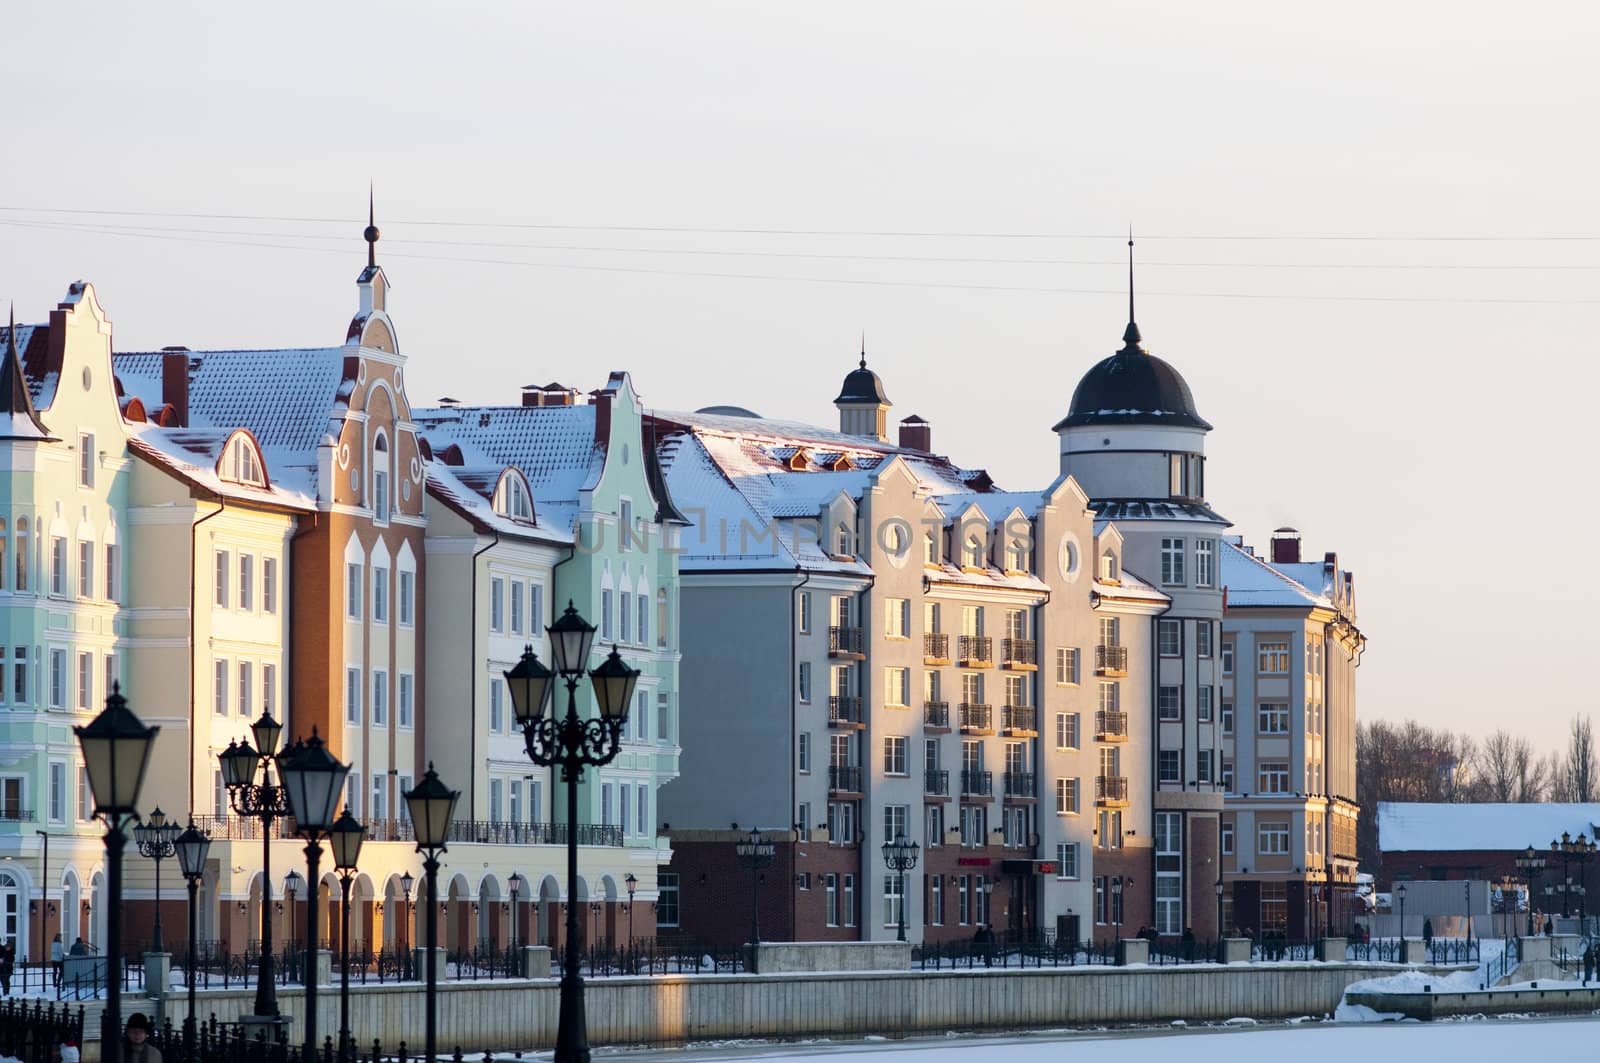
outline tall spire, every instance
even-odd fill
[[[861,335],[860,360],[859,365],[861,369],[866,369],[865,342],[864,329]]]
[[[1132,230],[1130,225],[1128,244],[1128,283],[1129,319],[1123,338],[1125,346],[1123,350],[1137,350],[1142,338],[1135,319],[1134,295],[1134,266],[1133,253],[1134,243]]]
[[[380,237],[380,233],[375,224],[375,213],[374,194],[372,182],[369,181],[369,223],[364,232],[364,238],[368,244],[368,269],[375,268],[375,246]]]
[[[5,354],[0,363],[0,439],[13,440],[48,440],[52,438],[39,420],[26,384],[16,334],[14,301],[10,313]]]

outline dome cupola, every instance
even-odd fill
[[[859,366],[845,377],[839,396],[833,401],[840,413],[840,430],[843,434],[861,436],[882,442],[887,440],[887,413],[892,405],[877,374],[867,368],[863,336]]]

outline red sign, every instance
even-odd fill
[[[968,857],[962,857],[957,860],[958,866],[989,866],[992,862],[990,858]]]
[[[1057,870],[1057,864],[1053,862],[1045,862],[1041,861],[1035,863],[1035,868],[1038,873],[1043,874],[1054,874]]]

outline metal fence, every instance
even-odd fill
[[[1017,967],[1074,966],[1091,964],[1110,965],[1116,963],[1116,945],[1110,941],[1102,943],[1063,941],[1048,933],[1021,935],[1006,932],[997,934],[992,942],[963,939],[914,945],[912,949],[912,968],[921,970],[970,969],[980,967]]]
[[[82,1043],[84,1012],[82,1005],[75,1009],[65,1004],[48,1004],[35,1000],[30,1008],[26,1002],[9,999],[0,1004],[0,1056],[13,1058],[26,1063],[56,1063],[58,1047],[65,1042]]]

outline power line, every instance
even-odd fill
[[[1081,288],[809,276],[664,269],[635,266],[565,263],[443,255],[430,255],[390,251],[384,257],[437,262],[452,262],[556,270],[774,282],[928,289],[1030,293],[1060,295],[1122,295],[1125,289]],[[1144,289],[1148,294],[1161,296],[1240,300],[1443,304],[1568,305],[1600,305],[1600,299],[1565,299],[1498,297],[1373,296],[1324,294],[1285,294]],[[322,247],[133,230],[110,227],[96,228],[85,225],[76,230],[94,234],[197,243],[348,255],[347,247]],[[0,224],[42,228],[60,228],[46,223],[0,220]]]
[[[548,223],[407,218],[389,218],[386,224],[472,228],[771,236],[1052,240],[1090,240],[1125,239],[1125,233],[1098,233],[930,230],[871,230]],[[1139,233],[1139,240],[1271,242],[1489,242],[1493,243],[1544,242],[1600,242],[1600,235],[1578,234],[1362,234],[1312,233],[1295,234],[1189,233],[1156,233]],[[245,221],[316,224],[361,225],[364,219],[353,217],[319,217],[75,208],[28,207],[0,205],[0,212]]]

